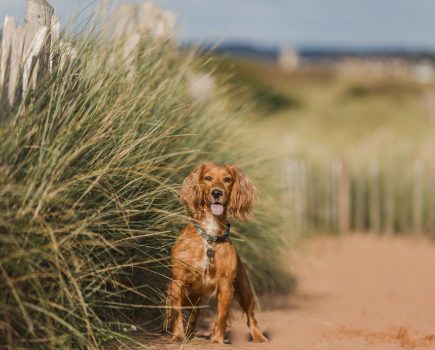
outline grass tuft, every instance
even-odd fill
[[[169,250],[186,217],[178,199],[179,183],[198,162],[206,159],[240,165],[256,182],[262,195],[253,222],[235,227],[238,233],[236,241],[258,291],[286,290],[290,285],[276,259],[285,242],[282,219],[276,200],[277,188],[272,187],[270,169],[260,151],[244,140],[243,118],[233,113],[219,91],[206,103],[197,103],[190,97],[187,83],[193,57],[189,52],[180,52],[169,42],[143,36],[137,48],[125,58],[121,42],[110,42],[94,33],[78,39],[68,39],[78,50],[77,59],[63,67],[58,66],[52,76],[0,125],[0,241],[0,348],[29,349],[73,349],[96,348],[104,341],[113,337],[122,342],[132,325],[148,332],[160,328],[164,305],[165,289],[169,276]]]

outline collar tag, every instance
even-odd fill
[[[210,260],[214,258],[214,252],[213,248],[208,248],[206,254],[207,256]]]

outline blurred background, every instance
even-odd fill
[[[265,143],[275,155],[285,158],[286,176],[293,200],[290,205],[301,231],[355,231],[435,233],[435,174],[433,165],[435,108],[434,81],[435,24],[430,15],[435,9],[432,1],[311,1],[252,1],[188,2],[162,1],[162,6],[178,13],[180,29],[179,39],[183,46],[200,48],[215,70],[213,77],[217,82],[227,80],[234,88],[234,103],[240,103],[240,95],[247,98],[243,101],[252,104],[254,142]]]
[[[372,342],[393,342],[409,348],[434,345],[432,305],[435,287],[430,266],[434,266],[435,210],[435,6],[434,0],[301,0],[247,1],[159,0],[150,5],[140,1],[49,0],[56,16],[48,18],[48,34],[30,61],[24,57],[26,44],[38,42],[34,27],[24,24],[27,1],[1,0],[0,17],[15,16],[0,33],[3,44],[0,59],[0,170],[6,174],[0,181],[0,235],[5,244],[0,247],[0,265],[5,283],[0,310],[8,322],[0,323],[0,337],[9,348],[51,344],[52,348],[89,348],[115,338],[121,344],[132,329],[157,332],[162,322],[167,280],[170,276],[169,249],[186,218],[176,195],[185,176],[203,159],[240,165],[255,181],[260,194],[252,222],[234,226],[234,240],[258,293],[275,312],[260,314],[269,330],[287,322],[297,329],[309,324],[317,335],[318,326],[341,329],[340,336]],[[305,249],[305,237],[328,236],[336,240],[316,244],[299,266],[294,256]],[[296,299],[275,297],[296,291]],[[296,348],[310,348],[303,338]],[[282,329],[282,349],[288,344]],[[379,317],[380,308],[391,317]],[[64,275],[76,284],[64,283]],[[339,310],[336,315],[323,310]],[[339,233],[364,233],[352,236]]]
[[[311,0],[307,1],[182,1],[157,1],[159,5],[177,15],[177,29],[174,34],[179,45],[184,48],[198,48],[204,63],[200,68],[204,75],[198,78],[197,89],[203,94],[215,84],[230,86],[228,95],[234,104],[248,105],[253,121],[244,125],[256,136],[254,142],[268,148],[270,153],[285,160],[285,174],[291,194],[289,204],[299,231],[357,231],[435,233],[435,170],[433,165],[435,109],[434,81],[435,24],[431,15],[435,10],[435,4],[430,1],[385,0],[379,1]],[[73,5],[59,2],[59,12],[71,13]],[[76,6],[86,7],[87,2],[77,2]]]
[[[201,79],[206,86],[222,83],[230,85],[229,97],[235,103],[252,104],[249,112],[256,121],[246,125],[256,137],[254,142],[266,145],[274,155],[285,158],[285,174],[293,199],[290,204],[300,230],[406,232],[435,234],[435,172],[433,164],[435,109],[434,81],[435,24],[431,15],[435,10],[435,4],[430,1],[379,1],[312,0],[308,1],[206,1],[158,1],[162,7],[176,13],[178,17],[177,41],[182,47],[198,47],[204,58],[204,72],[214,72]]]

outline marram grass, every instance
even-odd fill
[[[189,95],[187,85],[191,53],[181,53],[168,42],[143,37],[137,49],[125,58],[121,45],[90,35],[74,42],[79,55],[71,64],[59,69],[0,126],[0,349],[71,349],[94,348],[109,338],[123,339],[130,325],[149,331],[158,329],[162,322],[166,285],[170,275],[169,250],[182,224],[187,220],[178,199],[179,183],[201,159],[238,164],[255,180],[261,194],[253,222],[235,225],[235,240],[258,291],[282,290],[290,285],[277,258],[286,241],[271,169],[266,156],[244,141],[243,118],[232,114],[219,91],[207,102],[195,103]]]

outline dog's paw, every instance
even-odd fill
[[[255,332],[253,332],[252,336],[254,344],[255,343],[259,343],[268,342],[268,338],[267,338],[259,331]]]
[[[224,344],[224,337],[222,336],[216,336],[214,335],[211,339],[211,343],[222,344]]]
[[[173,334],[171,338],[171,342],[179,342],[184,340],[184,336],[183,335]]]

